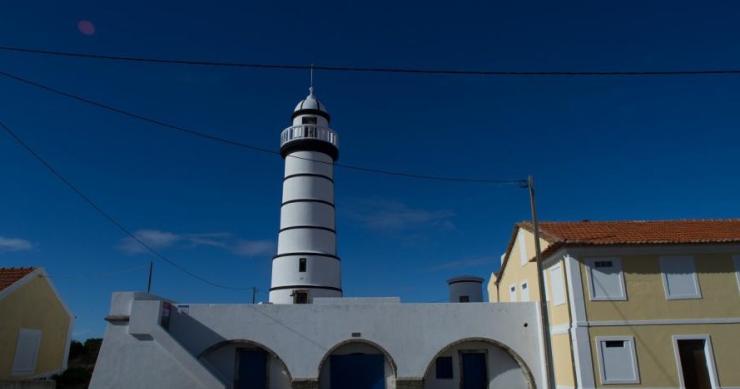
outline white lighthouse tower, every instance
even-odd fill
[[[297,104],[292,115],[292,125],[281,132],[281,154],[285,161],[280,226],[277,253],[272,262],[272,276],[269,301],[276,304],[296,304],[311,303],[314,297],[342,297],[340,263],[336,248],[333,164],[338,158],[337,134],[329,126],[330,116],[324,106],[315,96],[311,86],[309,95]]]

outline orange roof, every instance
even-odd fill
[[[0,268],[0,292],[14,283],[33,271],[36,268],[30,267],[26,268]]]
[[[740,219],[727,219],[723,220],[685,220],[663,221],[591,221],[569,222],[540,222],[540,229],[543,238],[553,243],[571,245],[619,245],[652,244],[686,244],[709,243],[740,243]],[[519,225],[532,232],[531,224],[526,222]]]
[[[603,221],[555,222],[539,222],[541,238],[549,242],[549,246],[542,252],[543,258],[560,248],[566,246],[644,245],[685,244],[707,244],[740,243],[740,219],[719,219],[715,220],[703,220]],[[496,274],[499,282],[508,262],[508,258],[514,244],[518,228],[522,228],[532,232],[533,228],[530,222],[519,222],[514,229],[506,253],[503,264]]]

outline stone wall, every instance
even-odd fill
[[[396,381],[396,389],[422,389],[424,388],[424,384],[423,380],[410,380],[400,379]]]
[[[317,380],[294,380],[292,383],[292,389],[317,389],[319,388],[319,384]]]

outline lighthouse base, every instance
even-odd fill
[[[281,289],[269,291],[269,302],[272,304],[309,304],[313,303],[315,298],[342,297],[342,293],[341,290],[318,288],[312,288],[308,286],[304,288],[298,287],[294,289]]]

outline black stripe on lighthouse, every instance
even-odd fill
[[[338,160],[339,155],[339,151],[336,146],[329,142],[317,139],[307,138],[297,138],[282,145],[280,151],[282,157],[284,158],[288,157],[291,153],[299,151],[313,151],[325,154],[331,157],[333,161]]]
[[[295,199],[293,200],[289,200],[282,203],[281,206],[283,206],[294,203],[307,202],[315,203],[319,203],[331,206],[333,208],[336,206],[332,203],[328,201],[316,199]]]
[[[317,289],[332,290],[340,292],[342,292],[342,289],[340,288],[328,286],[310,285],[287,285],[285,286],[279,286],[270,288],[269,291],[289,289]]]
[[[298,173],[296,174],[292,174],[284,177],[282,181],[285,181],[291,178],[298,177],[313,177],[322,178],[328,180],[333,183],[334,183],[334,179],[330,177],[325,175],[313,173]]]
[[[340,257],[330,254],[323,253],[305,252],[292,252],[288,253],[284,253],[275,255],[272,259],[274,260],[280,258],[285,257],[296,256],[303,257],[314,256],[325,257],[335,259],[338,261],[341,261]]]
[[[298,229],[312,229],[323,230],[331,232],[335,234],[336,234],[336,230],[332,228],[322,226],[301,225],[297,226],[292,226],[279,229],[279,233],[289,230]]]

